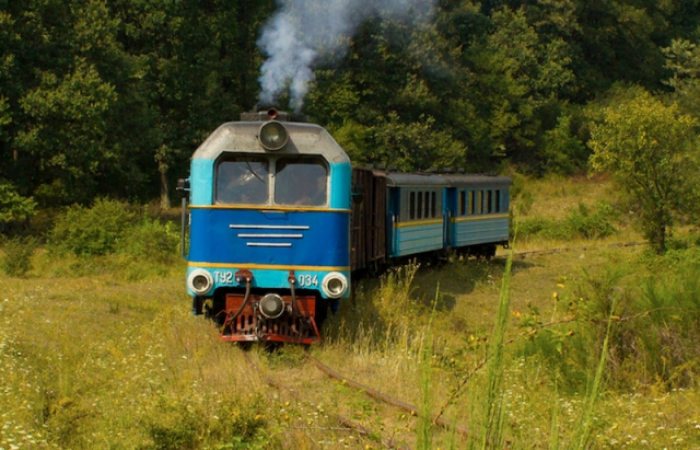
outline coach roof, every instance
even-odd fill
[[[441,177],[447,182],[449,186],[460,187],[468,187],[473,186],[477,187],[490,186],[509,186],[513,184],[512,180],[510,178],[503,176],[472,174],[442,174]]]
[[[413,173],[409,174],[403,173],[392,173],[386,173],[387,182],[387,186],[397,187],[410,186],[443,186],[447,185],[447,181],[440,176],[433,174]]]

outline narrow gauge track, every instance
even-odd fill
[[[589,246],[583,246],[579,247],[567,247],[548,249],[534,250],[530,251],[518,252],[514,253],[514,257],[517,257],[522,259],[534,255],[543,255],[556,254],[565,252],[570,251],[585,251],[589,249]],[[606,245],[608,247],[629,247],[648,244],[645,242],[641,242],[632,241],[628,242],[611,243]]]
[[[420,416],[423,414],[421,410],[412,405],[406,403],[395,399],[387,395],[342,376],[313,357],[307,354],[307,358],[318,368],[336,381],[343,382],[356,389],[363,391],[371,397],[384,403],[398,407],[416,416]],[[446,429],[450,429],[454,428],[455,431],[463,435],[468,436],[473,435],[469,430],[461,426],[454,426],[441,417],[436,417],[432,422]]]
[[[344,377],[307,353],[306,358],[320,370],[334,380],[361,391],[376,400],[398,408],[407,412],[412,416],[420,417],[423,413],[419,408],[391,397],[376,390]],[[301,402],[316,409],[319,407],[312,401],[304,398],[301,394],[268,376],[261,368],[254,363],[247,353],[243,353],[246,362],[261,375],[266,382],[277,389],[288,393]],[[344,428],[355,430],[358,433],[366,437],[377,436],[373,431],[354,421],[338,414],[332,414]],[[438,416],[433,419],[433,424],[448,430],[454,429],[455,432],[465,436],[475,436],[467,428],[453,424]],[[390,438],[381,437],[381,442],[387,449],[408,450],[406,447],[400,446]]]
[[[268,376],[244,351],[243,356],[247,363],[260,374],[265,381],[271,386],[279,390],[287,393],[299,401],[318,410],[318,406],[312,401],[305,399],[301,394]],[[356,431],[360,435],[367,437],[378,436],[373,431],[350,419],[338,414],[329,414],[337,419],[340,424],[346,428]],[[409,450],[409,449],[396,443],[396,442],[389,438],[382,437],[381,442],[385,448],[395,450]]]

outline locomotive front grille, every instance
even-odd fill
[[[289,231],[305,231],[311,228],[307,225],[271,225],[249,224],[230,224],[228,228],[243,230],[265,230],[265,233],[238,233],[237,237],[246,241],[246,246],[251,247],[293,247],[292,241],[282,242],[274,242],[274,240],[282,239],[285,240],[292,240],[303,239],[303,233],[289,233]],[[262,241],[251,241],[251,239],[265,239]],[[278,230],[278,234],[273,232]]]

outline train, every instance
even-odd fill
[[[271,108],[242,114],[240,120],[221,124],[192,154],[189,178],[178,179],[178,190],[182,197],[182,249],[187,263],[186,284],[194,315],[204,314],[219,325],[221,340],[237,342],[255,341],[309,344],[321,341],[320,325],[329,313],[337,311],[339,303],[350,296],[352,277],[381,270],[389,265],[421,255],[468,254],[487,257],[494,256],[498,245],[508,247],[510,231],[510,177],[443,171],[404,173],[373,166],[354,166],[344,150],[323,127],[308,121],[305,117]]]

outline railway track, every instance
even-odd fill
[[[587,246],[581,246],[579,247],[570,247],[558,248],[542,250],[538,250],[519,252],[514,252],[514,257],[518,258],[523,259],[529,256],[538,255],[543,255],[556,254],[565,252],[570,251],[586,251],[591,248]],[[611,243],[605,246],[612,247],[629,247],[648,244],[646,242],[630,241],[631,242]]]
[[[421,417],[423,413],[419,408],[402,401],[395,399],[372,388],[361,384],[343,376],[307,353],[304,358],[331,379],[343,385],[364,393],[376,401],[399,409],[414,417]],[[351,430],[368,439],[377,441],[387,449],[408,450],[409,448],[390,437],[383,436],[378,432],[356,421],[337,413],[328,414],[335,418],[341,426],[338,430],[344,429]],[[243,355],[248,365],[256,371],[266,383],[279,391],[290,395],[297,401],[316,410],[321,410],[325,414],[329,413],[321,409],[315,401],[307,398],[296,390],[273,378],[263,370],[244,351]],[[449,430],[464,436],[474,436],[466,427],[454,425],[441,417],[433,417],[433,425]]]

